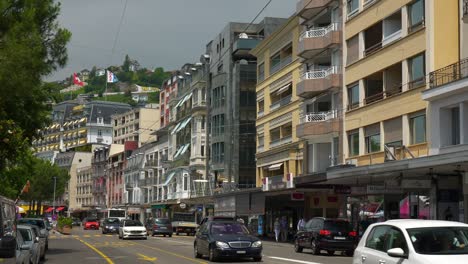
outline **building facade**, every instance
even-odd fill
[[[155,106],[155,108],[136,108],[124,113],[112,116],[113,132],[113,144],[123,144],[127,141],[137,141],[139,147],[145,143],[151,142],[155,138],[150,134],[158,129],[159,129],[160,115],[159,106]]]
[[[76,200],[76,206],[77,210],[89,210],[93,208],[94,204],[94,199],[92,191],[93,183],[92,179],[93,177],[93,171],[91,166],[87,166],[89,167],[84,167],[77,169]]]

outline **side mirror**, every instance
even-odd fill
[[[389,256],[397,258],[406,258],[407,256],[402,248],[393,248],[389,250],[388,249],[387,253]]]
[[[40,240],[41,239],[37,236],[36,235],[34,242],[34,243],[38,243]]]
[[[22,245],[21,245],[20,249],[23,250],[30,250],[31,249],[30,245],[24,244]]]

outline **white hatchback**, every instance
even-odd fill
[[[468,264],[468,225],[463,223],[446,221],[402,219],[403,220],[390,220],[385,222],[373,224],[369,226],[360,241],[354,253],[353,264],[438,264],[442,263],[453,264]]]

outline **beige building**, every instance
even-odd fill
[[[76,209],[89,209],[94,206],[94,200],[92,192],[93,181],[92,178],[93,171],[91,166],[87,166],[89,167],[84,167],[77,169],[77,173],[76,196]]]
[[[155,137],[150,134],[159,129],[159,119],[160,113],[159,104],[152,108],[136,108],[121,114],[114,115],[112,116],[113,134],[113,140],[114,144],[123,144],[127,141],[137,141],[139,147],[144,144],[153,141]]]

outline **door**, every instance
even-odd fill
[[[386,250],[385,251],[386,246],[385,245],[386,235],[390,229],[390,226],[380,225],[382,226],[377,226],[372,229],[366,239],[365,248],[359,251],[355,252],[360,258],[362,264],[381,264],[382,261],[385,261],[384,257]]]
[[[205,223],[204,225],[200,227],[199,231],[196,235],[197,245],[199,252],[203,254],[209,254],[209,247],[208,224]]]

